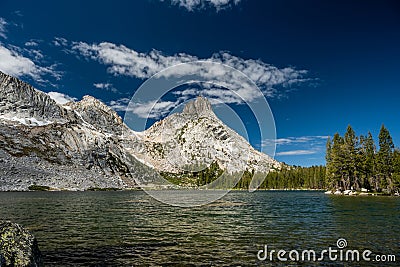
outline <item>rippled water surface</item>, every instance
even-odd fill
[[[337,239],[346,238],[349,249],[369,250],[381,254],[394,254],[400,262],[400,198],[388,197],[350,197],[330,196],[314,191],[260,191],[252,193],[239,191],[231,192],[222,199],[209,205],[193,208],[182,208],[169,206],[156,201],[140,190],[127,192],[26,192],[0,193],[0,218],[14,221],[21,224],[33,232],[37,238],[47,266],[188,266],[247,266],[252,265],[283,266],[397,266],[396,263],[385,263],[367,262],[357,263],[324,261],[320,262],[261,262],[257,260],[257,252],[266,245],[271,249],[299,250],[308,249],[319,251],[336,246]]]

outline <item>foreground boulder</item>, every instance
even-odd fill
[[[43,265],[40,250],[39,250],[36,238],[29,232],[21,227],[20,225],[7,221],[0,221],[0,267],[9,266],[22,267],[29,266],[29,267],[42,266]]]

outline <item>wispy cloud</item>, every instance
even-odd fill
[[[14,11],[14,14],[20,17],[23,17],[23,15],[22,11],[18,10]]]
[[[102,89],[108,91],[110,91],[114,93],[116,93],[119,91],[112,85],[114,84],[108,83],[94,83],[93,86],[98,89]]]
[[[260,92],[255,90],[242,90],[238,93],[237,91],[230,90],[223,87],[217,86],[219,85],[204,83],[206,84],[202,84],[202,88],[192,88],[190,87],[186,89],[178,91],[173,92],[173,94],[179,97],[179,104],[183,102],[196,96],[201,95],[209,99],[210,103],[217,105],[221,103],[230,104],[240,104],[244,101],[250,103],[255,99],[260,96]]]
[[[40,44],[35,40],[31,40],[26,42],[25,41],[25,46],[30,47],[36,47]]]
[[[62,37],[55,37],[53,40],[52,44],[59,47],[62,46],[67,46],[68,42],[67,39],[66,39]]]
[[[276,153],[277,156],[289,156],[306,155],[315,154],[318,152],[314,150],[292,150],[290,151],[285,151]]]
[[[302,144],[306,143],[310,144],[314,144],[325,143],[328,137],[329,136],[302,136],[298,137],[292,137],[280,138],[273,140],[267,140],[266,139],[265,144],[267,144],[275,142],[276,145],[283,145]]]
[[[129,107],[131,111],[137,115],[142,118],[152,118],[156,119],[163,116],[167,115],[173,107],[174,108],[178,103],[175,101],[147,101],[149,102],[141,103],[136,103],[138,104],[131,106],[133,107]]]
[[[212,7],[216,9],[218,11],[238,4],[242,0],[168,0],[170,1],[172,5],[177,5],[186,9],[189,11],[193,11],[203,9],[208,7]],[[165,0],[161,0],[159,1],[163,1]]]
[[[40,51],[36,50],[25,50],[21,48],[11,45],[7,47],[0,44],[0,71],[13,76],[17,77],[28,76],[34,79],[38,82],[45,82],[44,75],[50,75],[57,79],[61,78],[61,73],[55,70],[56,65],[46,66],[42,66],[36,62],[35,62],[43,57]]]
[[[308,136],[290,137],[280,138],[273,140],[264,140],[263,146],[267,146],[275,143],[277,146],[277,151],[276,156],[288,156],[307,155],[320,153],[324,151],[326,142],[328,136],[320,135],[315,136]]]
[[[129,105],[130,99],[128,98],[123,98],[116,100],[109,102],[109,106],[116,111],[122,111],[127,112],[127,111],[135,113],[138,117],[143,118],[148,118],[157,119],[168,114],[172,108],[179,104],[179,100],[175,101],[150,101],[143,103],[136,103]]]
[[[8,24],[4,18],[0,17],[0,37],[1,37],[5,39],[7,39],[7,35],[6,34],[7,30],[6,27]]]
[[[50,97],[52,99],[57,103],[63,105],[69,102],[72,102],[77,100],[76,98],[68,96],[68,95],[62,93],[56,92],[51,92],[47,93]]]
[[[109,106],[116,111],[124,111],[124,112],[128,111],[128,105],[130,101],[130,99],[128,98],[121,98],[117,100],[113,100],[108,103]]]
[[[25,43],[25,46],[30,48],[21,47],[11,44],[4,44],[0,41],[0,71],[16,77],[28,76],[40,83],[44,83],[48,81],[43,77],[49,75],[57,79],[61,79],[61,73],[55,69],[57,65],[44,66],[41,61],[44,57],[42,53],[39,49],[30,47],[36,47],[37,43],[32,40]],[[6,27],[9,23],[4,19],[0,17],[0,37],[7,38],[6,34],[7,30]]]
[[[10,50],[13,51],[18,54],[23,55],[28,58],[30,58],[37,62],[38,62],[45,57],[44,56],[41,50],[37,48],[28,47],[30,48],[21,47],[10,44],[4,47],[6,47]]]
[[[179,63],[190,62],[197,60],[197,58],[183,53],[172,56],[164,56],[161,52],[154,50],[148,53],[141,53],[121,45],[117,45],[112,43],[104,42],[97,44],[90,44],[83,42],[73,42],[71,49],[87,59],[91,59],[99,62],[107,66],[108,66],[108,72],[115,75],[121,75],[134,77],[143,79],[148,78],[160,71],[168,67],[179,64]]]

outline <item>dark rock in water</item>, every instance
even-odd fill
[[[43,266],[42,258],[37,242],[36,238],[28,231],[24,229],[18,224],[7,221],[0,221],[0,267],[7,266],[23,267],[28,266],[30,267]]]

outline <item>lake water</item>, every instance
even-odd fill
[[[193,208],[182,208],[169,206],[156,201],[140,190],[125,192],[0,192],[0,219],[7,219],[21,224],[34,233],[37,238],[47,266],[194,266],[250,266],[254,265],[283,266],[397,266],[400,259],[400,198],[392,197],[349,197],[325,195],[321,192],[313,191],[260,191],[252,193],[241,191],[231,192],[222,199],[209,205]],[[257,260],[257,252],[267,245],[269,249],[299,250],[312,249],[318,252],[329,247],[337,248],[336,240],[344,237],[347,241],[346,249],[371,250],[374,254],[395,255],[397,263],[382,263],[362,261],[358,263],[324,260],[320,262],[281,262],[276,259],[263,261]]]

